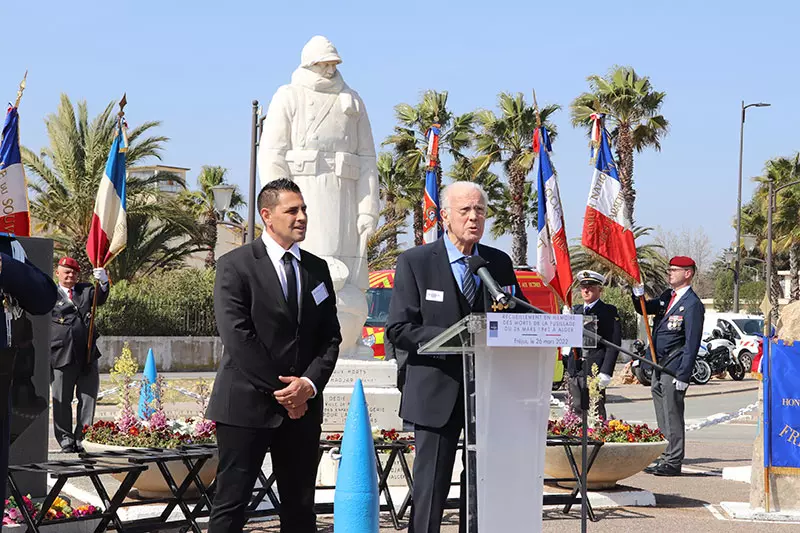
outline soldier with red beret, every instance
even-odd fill
[[[665,365],[675,373],[675,377],[654,370],[651,388],[658,425],[669,443],[665,451],[655,464],[644,470],[649,473],[661,476],[680,476],[685,450],[684,401],[701,341],[705,309],[700,299],[692,289],[691,284],[697,269],[695,262],[690,257],[676,256],[669,261],[668,282],[671,288],[663,293],[658,298],[646,301],[646,309],[654,318],[652,334],[658,363],[664,363],[669,355],[678,350],[679,354]],[[638,286],[633,288],[633,302],[637,312],[641,313],[640,296],[644,294],[644,287]]]
[[[51,388],[53,403],[53,419],[55,436],[63,451],[69,453],[82,451],[81,443],[84,425],[92,425],[99,386],[99,371],[97,361],[101,355],[97,345],[98,331],[94,327],[90,355],[89,350],[89,328],[94,297],[95,285],[88,283],[78,283],[81,265],[72,257],[63,257],[59,260],[56,274],[59,286],[59,298],[52,312],[50,365],[52,369],[51,378]],[[102,305],[106,302],[109,292],[108,276],[104,268],[95,268],[92,275],[99,283],[99,291],[97,295],[97,305]],[[77,420],[73,427],[71,403],[74,397],[78,397]]]

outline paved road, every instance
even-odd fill
[[[703,532],[755,532],[767,529],[776,533],[800,531],[799,524],[758,524],[727,519],[719,505],[724,501],[745,502],[749,500],[749,484],[723,480],[721,476],[722,467],[750,465],[753,438],[758,428],[756,418],[704,428],[688,434],[686,469],[684,475],[677,478],[659,478],[642,473],[625,480],[625,486],[653,491],[658,505],[654,508],[619,508],[596,511],[601,521],[587,524],[589,532],[671,532],[680,531]],[[758,382],[752,379],[736,383],[729,380],[713,380],[706,386],[691,386],[686,408],[688,423],[698,422],[713,414],[734,412],[756,400]],[[612,387],[609,391],[609,412],[620,418],[656,425],[648,388],[638,385]],[[556,511],[545,511],[543,532],[548,533],[581,532],[580,509],[575,509],[568,516]],[[248,530],[254,533],[275,533],[280,530],[276,522],[249,525]],[[457,533],[458,514],[447,513],[441,533]],[[333,533],[332,517],[319,517],[320,532]],[[387,516],[383,516],[381,532],[395,531],[389,522]],[[564,392],[558,392],[554,395],[563,400]]]
[[[758,524],[727,519],[719,504],[724,501],[749,501],[749,484],[722,480],[721,471],[722,467],[748,464],[753,445],[741,443],[720,447],[717,443],[694,441],[688,444],[686,464],[693,471],[678,478],[660,478],[641,473],[625,481],[626,486],[649,490],[656,494],[657,508],[632,507],[596,510],[599,522],[588,524],[587,531],[600,533],[639,532],[757,532],[766,530],[777,533],[800,531],[800,524]],[[581,531],[580,510],[575,508],[569,515],[563,515],[559,510],[546,510],[544,514],[543,531],[547,533],[568,533]],[[280,530],[277,521],[249,524],[247,531],[254,533],[276,533]],[[458,518],[456,513],[447,513],[441,533],[457,533]],[[322,516],[318,520],[320,533],[333,533],[332,516]],[[387,533],[395,531],[388,519],[388,515],[383,514],[381,532]],[[404,522],[404,532],[408,528]]]

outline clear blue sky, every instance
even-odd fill
[[[127,91],[129,124],[161,119],[160,133],[171,138],[162,163],[191,168],[191,185],[203,164],[228,167],[232,180],[246,190],[248,180],[251,100],[258,99],[266,106],[277,87],[288,82],[305,42],[316,33],[330,37],[343,57],[342,72],[347,82],[362,95],[369,111],[377,144],[392,131],[395,103],[415,103],[424,89],[449,90],[451,107],[457,114],[482,107],[494,109],[497,92],[537,92],[539,104],[560,104],[564,109],[554,117],[560,132],[552,156],[559,173],[568,237],[579,237],[591,173],[586,136],[569,125],[568,103],[588,87],[584,78],[593,73],[603,74],[614,64],[630,65],[668,95],[662,111],[672,125],[661,152],[648,151],[636,157],[637,223],[670,229],[703,228],[717,250],[733,241],[738,161],[740,102],[770,101],[772,108],[749,110],[745,133],[744,198],[754,189],[749,178],[760,173],[767,158],[791,154],[800,149],[797,59],[800,4],[792,1],[743,1],[673,2],[585,1],[553,2],[510,1],[353,2],[159,1],[117,2],[48,0],[44,2],[15,2],[3,6],[4,67],[0,76],[0,95],[12,102],[23,71],[29,69],[28,86],[21,107],[22,143],[36,151],[47,142],[43,118],[56,110],[60,93],[88,101],[91,116]],[[529,262],[535,264],[535,234],[531,232]]]

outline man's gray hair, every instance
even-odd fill
[[[450,206],[450,196],[454,189],[470,189],[479,191],[481,195],[484,206],[488,206],[488,196],[484,189],[477,183],[466,181],[456,181],[443,188],[441,195],[441,209],[448,209]]]

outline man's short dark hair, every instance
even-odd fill
[[[285,178],[281,178],[276,180],[268,182],[261,190],[258,196],[257,204],[259,210],[266,208],[271,209],[277,205],[279,196],[281,192],[290,192],[302,194],[300,189],[297,184],[290,180]]]

